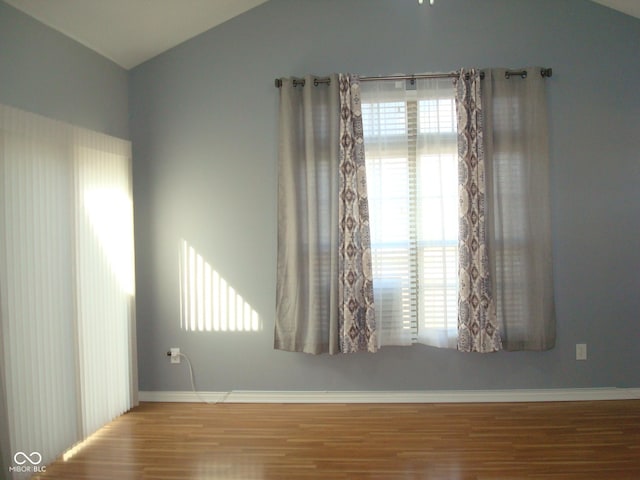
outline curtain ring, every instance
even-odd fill
[[[519,75],[523,79],[527,78],[528,73],[526,70],[518,71],[508,71],[508,69],[505,73],[505,77],[506,79],[510,79],[512,75]]]
[[[316,88],[319,84],[318,80],[316,79],[314,79],[314,86],[316,86]]]

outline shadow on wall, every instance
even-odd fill
[[[182,330],[194,332],[257,332],[263,329],[262,322],[258,314],[228,282],[185,240],[181,240],[179,247],[180,315],[180,325]]]

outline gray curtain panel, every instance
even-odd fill
[[[548,127],[545,79],[540,75],[541,68],[524,68],[528,73],[526,78],[516,75],[508,75],[505,69],[485,70],[485,78],[482,83],[482,102],[484,113],[484,137],[487,185],[487,211],[489,254],[493,274],[498,324],[501,333],[503,346],[507,350],[548,350],[555,345],[555,315],[552,264],[550,207]]]
[[[340,108],[338,75],[331,75],[329,84],[314,85],[315,77],[305,76],[305,86],[294,86],[294,79],[283,79],[280,91],[279,123],[278,230],[277,276],[275,339],[274,347],[281,350],[310,353],[339,353],[338,288],[338,248],[339,131]]]
[[[377,350],[374,310],[366,179],[358,76],[332,74],[326,82],[310,76],[305,77],[304,86],[292,79],[283,79],[280,94],[280,139],[278,205],[278,244],[275,349],[309,353],[347,353]]]

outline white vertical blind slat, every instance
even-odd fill
[[[62,372],[74,366],[64,348],[69,302],[55,273],[61,271],[60,264],[68,270],[70,262],[64,249],[66,244],[56,230],[59,224],[52,220],[56,215],[64,217],[65,206],[60,204],[68,186],[58,171],[64,153],[58,142],[52,142],[52,128],[36,124],[30,126],[15,112],[2,116],[3,147],[1,162],[4,182],[2,231],[5,241],[2,245],[5,267],[2,272],[3,296],[8,300],[2,314],[2,326],[5,356],[3,364],[7,381],[6,402],[9,415],[9,443],[15,451],[25,451],[37,443],[41,445],[40,449],[27,450],[41,452],[44,461],[50,461],[71,442],[75,441],[75,399],[67,400],[67,386]],[[22,125],[24,130],[8,132],[4,127],[8,121]]]
[[[0,431],[2,445],[8,445],[12,452],[39,452],[45,465],[72,445],[131,407],[135,398],[135,352],[133,296],[133,236],[130,167],[130,143],[0,105],[0,293],[1,367],[7,417],[0,424],[8,424],[8,431]],[[14,473],[14,478],[23,478],[23,473]]]
[[[93,138],[86,131],[82,142],[84,146],[76,151],[79,175],[76,194],[82,212],[79,217],[78,234],[78,248],[84,252],[78,274],[87,294],[83,298],[81,321],[83,334],[94,340],[91,350],[85,349],[83,353],[83,365],[87,365],[83,378],[87,385],[86,390],[91,393],[85,420],[85,435],[90,433],[125,410],[121,406],[130,400],[130,382],[120,382],[119,378],[129,378],[130,371],[127,352],[131,343],[129,336],[133,319],[129,308],[133,292],[133,238],[131,194],[129,176],[129,151],[118,152],[105,137]]]

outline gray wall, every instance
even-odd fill
[[[0,0],[0,102],[15,107],[121,138],[129,139],[128,112],[128,73],[116,64],[6,4]]]
[[[415,0],[272,0],[132,70],[130,78],[130,107],[134,153],[134,180],[140,389],[149,391],[190,390],[187,366],[170,366],[164,354],[169,347],[179,347],[192,359],[199,389],[212,391],[243,390],[369,390],[542,388],[565,387],[640,387],[640,187],[640,98],[639,21],[584,0],[438,0],[433,8],[417,6]],[[543,353],[466,354],[422,346],[383,349],[380,353],[330,357],[273,351],[276,244],[277,89],[272,85],[275,77],[308,73],[355,72],[365,75],[449,71],[464,66],[520,67],[529,65],[553,66],[555,75],[548,80],[551,132],[553,241],[558,333],[557,348]],[[184,332],[179,325],[178,242],[185,238],[259,314],[264,328],[257,332]],[[575,362],[575,343],[588,343],[589,360]]]

